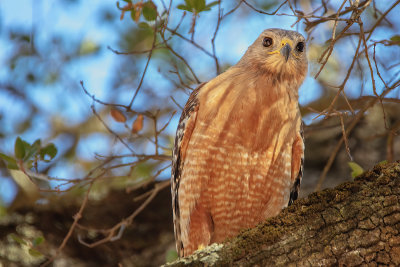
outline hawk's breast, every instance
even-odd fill
[[[190,139],[186,156],[185,167],[182,174],[185,178],[185,184],[196,184],[202,187],[198,196],[190,196],[197,200],[194,208],[201,208],[209,211],[214,225],[214,231],[211,242],[220,242],[227,236],[235,235],[241,229],[250,227],[270,216],[274,216],[288,203],[291,183],[291,153],[296,129],[299,125],[300,117],[298,112],[297,99],[290,99],[286,92],[279,94],[279,88],[264,88],[256,84],[250,84],[244,87],[233,82],[219,80],[218,90],[206,90],[217,85],[205,86],[199,94],[200,105],[196,121],[196,126]]]

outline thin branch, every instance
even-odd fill
[[[306,24],[305,32],[306,30],[306,32],[310,31],[310,29],[320,24],[330,20],[336,20],[334,19],[338,17],[338,15],[337,13],[326,17],[322,17],[319,19]],[[360,3],[359,3],[358,7],[355,7],[353,6],[349,8],[347,8],[339,13],[339,17],[344,15],[348,13],[353,11],[358,8],[362,8],[371,0],[366,0]]]
[[[244,1],[240,1],[235,7],[226,13],[222,16],[221,20],[225,19],[225,18],[235,12],[240,6],[243,2]]]
[[[173,50],[171,46],[169,46],[164,38],[165,37],[162,37],[165,42],[164,43],[169,50],[185,64],[188,69],[191,73],[197,84],[201,83],[197,76],[194,72],[190,65],[188,63],[185,58],[184,58],[180,55],[174,50]]]
[[[128,217],[112,227],[112,228],[105,230],[100,231],[108,234],[102,239],[92,243],[84,242],[80,236],[78,236],[79,242],[84,245],[90,248],[103,244],[110,241],[114,241],[118,240],[121,236],[126,227],[130,225],[135,217],[152,201],[159,191],[166,187],[170,185],[170,180],[156,184],[152,192],[144,202]],[[95,229],[91,229],[92,231]]]
[[[221,2],[221,0],[219,0],[218,3],[218,10],[217,23],[212,40],[211,41],[213,53],[213,57],[215,62],[216,70],[216,75],[219,75],[220,73],[220,71],[218,59],[216,55],[215,44],[215,40],[218,32],[222,17]]]
[[[336,32],[337,22],[336,20],[332,31],[332,36],[330,44],[328,48],[323,52],[318,60],[318,62],[322,63],[322,64],[319,70],[314,77],[316,80],[317,78],[328,61],[329,58],[333,51],[334,46],[337,40],[339,40],[343,34],[347,31],[353,23],[354,22],[348,23],[348,24],[336,38]],[[336,14],[336,18],[338,18],[341,10],[347,0],[344,0],[341,5]]]
[[[190,39],[187,38],[176,31],[167,27],[166,26],[166,30],[168,30],[172,35],[176,35],[177,36],[183,40],[191,44],[203,52],[207,55],[211,57],[213,57],[213,54],[208,51],[194,41]]]
[[[133,154],[135,154],[134,150],[131,148],[130,147],[121,137],[110,128],[109,127],[102,119],[100,115],[97,113],[95,108],[94,105],[91,105],[91,108],[93,113],[99,120],[108,131],[114,136]]]
[[[280,8],[288,2],[288,0],[286,0],[280,5],[279,6],[276,10],[271,13],[266,12],[256,8],[252,5],[247,2],[246,0],[242,0],[242,2],[253,10],[257,12],[258,13],[268,15],[275,15],[280,9]]]
[[[153,31],[154,29],[154,35],[152,45],[152,47],[149,53],[147,61],[143,72],[138,86],[128,106],[129,111],[130,110],[137,95],[141,87],[150,61],[154,50],[157,38],[157,25],[155,25]]]
[[[109,46],[107,46],[107,50],[108,49],[114,53],[118,55],[133,55],[144,54],[152,52],[152,50],[161,49],[165,48],[163,47],[158,47],[155,45],[156,46],[152,49],[145,50],[141,51],[137,51],[121,52],[114,49]]]
[[[386,95],[399,86],[400,86],[400,80],[394,82],[392,86],[387,89],[383,91],[379,98],[373,98],[360,110],[347,129],[346,133],[346,137],[349,136],[352,131],[359,122],[369,108],[376,104],[379,99],[383,99]],[[315,192],[320,190],[322,185],[325,180],[326,176],[330,169],[344,141],[344,137],[343,135],[333,150],[320,176],[317,184],[315,188]]]
[[[381,22],[392,9],[400,3],[400,0],[397,0],[391,7],[386,10],[384,14],[382,14],[382,15],[376,22],[373,27],[369,30],[369,34],[367,38],[365,39],[368,40],[369,40],[377,26],[379,26]]]
[[[71,238],[72,234],[76,227],[80,219],[82,218],[83,212],[87,205],[89,194],[91,191],[92,187],[94,183],[94,179],[89,185],[89,186],[88,190],[87,190],[83,201],[78,212],[73,216],[74,220],[68,231],[67,235],[64,238],[61,244],[56,251],[56,253],[49,259],[43,264],[40,266],[44,267],[48,265],[53,262],[58,255],[59,255],[66,245],[69,239]]]
[[[341,112],[339,115],[339,116],[341,124],[342,134],[344,141],[346,150],[349,157],[350,161],[353,161],[353,157],[351,156],[350,149],[348,142],[348,140],[344,124],[343,120],[343,116]]]
[[[376,88],[374,76],[373,69],[369,58],[368,49],[367,45],[363,28],[363,23],[361,19],[360,18],[358,22],[360,29],[360,37],[362,38],[364,45],[365,56],[367,60],[369,69],[370,71],[371,78],[373,89],[375,96],[379,97],[377,93]]]
[[[110,106],[125,108],[127,108],[127,106],[126,105],[118,104],[111,103],[105,102],[96,98],[94,94],[93,95],[88,92],[84,85],[84,83],[85,82],[81,81],[80,82],[81,87],[86,95],[90,97],[93,101],[103,105]]]
[[[346,96],[345,98],[344,89],[346,84],[349,78],[357,58],[358,52],[360,48],[361,42],[361,37],[359,37],[359,39],[357,47],[351,64],[348,70],[345,78],[342,83],[338,88],[338,90],[334,98],[331,102],[329,106],[321,113],[315,118],[314,119],[318,118],[319,117],[324,113],[329,113],[333,108],[340,94],[343,93],[343,97],[344,96],[349,107],[353,114],[354,114],[354,110],[352,108],[350,103],[348,101]]]

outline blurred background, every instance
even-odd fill
[[[199,0],[173,1],[136,1],[26,0],[16,1],[0,1],[0,198],[0,261],[6,266],[34,266],[49,261],[56,266],[114,266],[118,264],[144,266],[158,265],[175,258],[169,187],[171,150],[180,113],[191,91],[201,82],[208,81],[237,62],[249,46],[264,29],[277,27],[299,31],[306,37],[309,62],[309,74],[299,92],[301,110],[305,124],[306,158],[301,197],[318,190],[352,180],[355,175],[382,161],[400,160],[400,100],[398,87],[400,83],[400,1],[331,1],[327,0],[299,1],[203,1]],[[75,226],[73,216],[80,210],[83,218]],[[66,237],[67,245],[60,245]]]

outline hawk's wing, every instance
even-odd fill
[[[303,128],[305,123],[301,122],[300,130],[298,134],[296,135],[296,139],[293,145],[292,154],[292,180],[295,176],[295,179],[291,181],[293,181],[292,187],[290,193],[290,197],[288,205],[291,205],[298,197],[300,186],[301,180],[303,175],[304,157],[304,135]]]
[[[171,187],[172,198],[174,230],[177,250],[179,255],[183,257],[183,244],[181,240],[180,215],[178,193],[183,165],[188,144],[195,125],[199,103],[197,97],[199,90],[203,87],[205,83],[202,83],[192,92],[184,108],[178,124],[173,152],[172,164]]]

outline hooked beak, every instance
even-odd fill
[[[291,50],[293,49],[291,47],[287,42],[284,47],[281,48],[280,52],[285,58],[286,62],[287,62],[290,55]]]

